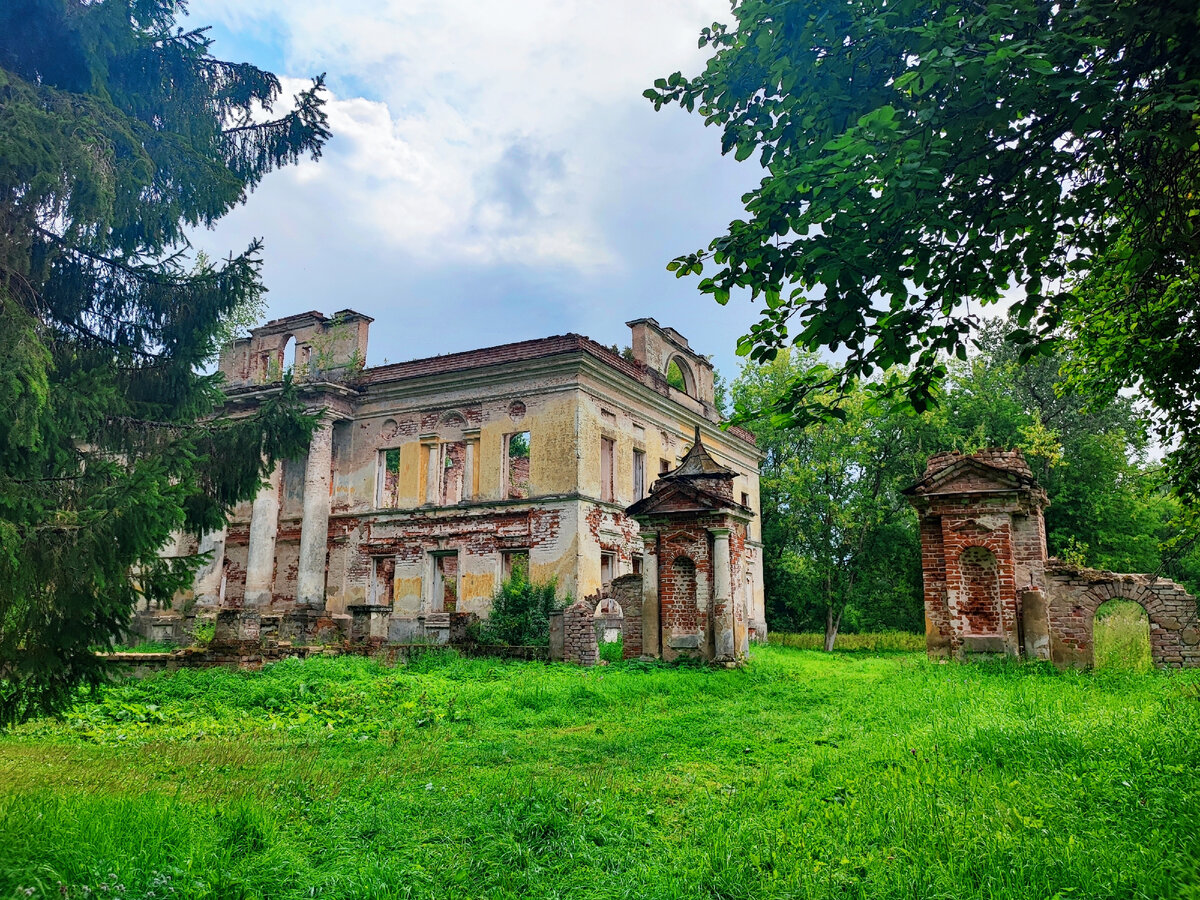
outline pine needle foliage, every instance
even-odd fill
[[[306,156],[317,157],[328,135],[321,77],[277,115],[281,84],[271,73],[213,57],[205,30],[184,31],[175,22],[186,6],[171,0],[12,0],[0,6],[0,676],[0,726],[62,708],[81,684],[96,683],[104,674],[90,648],[120,641],[137,600],[164,602],[188,583],[199,559],[159,560],[158,551],[175,529],[196,533],[219,528],[233,504],[251,497],[277,458],[303,451],[312,424],[297,407],[289,384],[252,416],[234,419],[218,414],[223,397],[219,375],[203,374],[232,322],[262,301],[260,242],[218,263],[188,260],[187,229],[211,225],[242,202],[268,172]]]

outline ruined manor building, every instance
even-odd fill
[[[248,412],[279,391],[284,372],[293,371],[305,405],[321,418],[305,457],[281,462],[255,500],[235,509],[226,532],[202,537],[198,549],[213,552],[212,562],[197,574],[193,595],[175,604],[196,609],[239,608],[333,621],[362,604],[386,608],[387,640],[437,635],[456,611],[486,614],[499,583],[516,565],[527,566],[532,579],[556,578],[562,595],[602,595],[619,576],[641,574],[649,550],[627,508],[648,497],[655,479],[676,469],[700,435],[706,452],[732,476],[732,508],[745,509],[745,539],[736,542],[735,585],[700,564],[693,599],[702,612],[717,590],[730,591],[749,639],[765,638],[757,449],[749,432],[719,428],[712,367],[679,333],[648,318],[632,321],[632,354],[621,355],[583,336],[570,334],[365,369],[369,318],[348,309],[329,318],[315,311],[272,321],[237,342],[220,357],[231,413]],[[180,541],[175,553],[193,552],[197,544]],[[729,551],[718,533],[718,554]]]

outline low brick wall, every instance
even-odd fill
[[[1047,614],[1050,636],[1050,657],[1059,666],[1090,667],[1093,663],[1095,614],[1100,605],[1111,599],[1123,599],[1135,602],[1144,607],[1150,622],[1151,657],[1157,667],[1200,667],[1200,624],[1196,598],[1175,582],[1145,574],[1122,574],[1052,563],[1047,569]]]

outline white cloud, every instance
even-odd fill
[[[391,2],[296,3],[292,0],[192,0],[191,17],[195,22],[218,21],[230,31],[278,48],[290,90],[301,86],[298,76],[326,70],[336,92],[327,107],[334,137],[319,164],[305,163],[277,176],[312,198],[314,207],[336,203],[352,226],[378,234],[381,242],[424,257],[485,263],[519,259],[526,264],[565,265],[581,269],[618,264],[612,240],[598,220],[637,150],[625,136],[608,131],[632,107],[647,105],[639,95],[655,78],[676,69],[697,70],[705,59],[694,43],[700,26],[729,14],[723,0],[675,0],[668,2],[569,3],[562,0]]]

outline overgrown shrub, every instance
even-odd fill
[[[601,642],[598,647],[599,655],[600,659],[609,663],[620,663],[623,659],[623,636],[619,636],[616,641],[608,642]]]
[[[554,578],[541,582],[531,581],[524,566],[515,565],[511,577],[504,580],[493,598],[491,612],[479,630],[480,640],[485,643],[515,646],[547,646],[549,642],[549,618],[551,613],[563,607],[567,601],[560,602],[557,597],[557,584]]]

